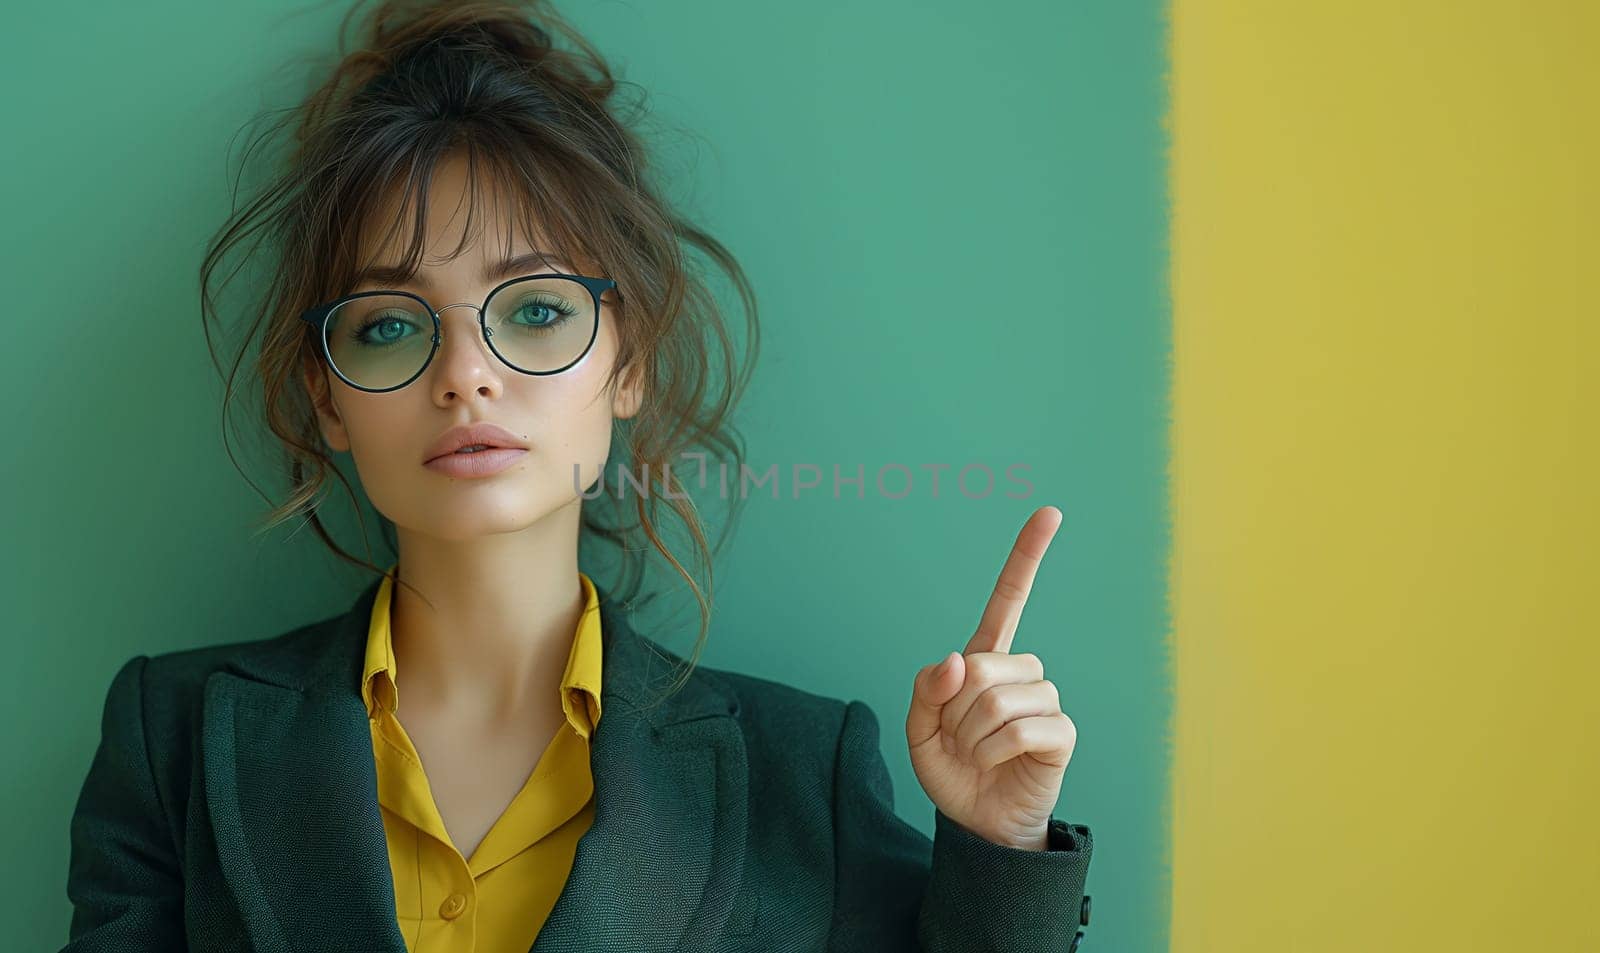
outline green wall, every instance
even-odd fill
[[[902,728],[914,672],[967,641],[1019,526],[1038,505],[1059,505],[1066,517],[1041,570],[1014,648],[1039,654],[1081,733],[1058,814],[1095,829],[1093,948],[1129,951],[1166,948],[1165,828],[1168,690],[1165,654],[1167,313],[1161,10],[1152,2],[1043,3],[569,3],[562,6],[629,80],[647,89],[675,193],[744,261],[762,301],[764,351],[741,422],[752,466],[816,464],[826,479],[819,491],[751,500],[718,575],[719,608],[704,663],[780,679],[828,696],[866,699],[878,713],[902,816],[931,835],[933,811],[910,769]],[[52,949],[66,939],[67,820],[98,736],[100,705],[112,673],[128,656],[269,635],[343,608],[364,580],[338,566],[307,532],[248,535],[263,504],[226,459],[219,422],[220,384],[205,355],[196,281],[203,245],[229,209],[229,140],[262,106],[287,105],[303,80],[298,58],[328,51],[342,6],[157,2],[25,10],[1,44],[11,112],[4,150],[4,260],[13,307],[3,379],[14,439],[5,450],[8,688],[0,697],[6,771],[0,801],[18,822],[5,826],[0,890],[13,908],[17,949]],[[871,475],[892,463],[920,474],[916,490],[901,501],[877,495]],[[968,463],[989,466],[1001,479],[988,499],[966,498],[950,482]],[[833,465],[866,468],[866,499],[830,493]],[[256,444],[234,442],[254,480],[275,489]],[[1022,462],[1033,495],[1010,500],[1003,472]],[[923,466],[948,464],[935,499]]]

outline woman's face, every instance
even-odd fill
[[[460,243],[468,197],[464,160],[442,161],[430,186],[426,252],[414,283],[397,288],[421,295],[441,316],[441,344],[422,375],[398,391],[371,394],[349,386],[320,361],[306,372],[306,386],[316,400],[321,431],[331,449],[351,453],[366,495],[379,512],[404,530],[437,538],[459,540],[526,529],[555,510],[579,501],[582,490],[598,478],[607,461],[613,418],[630,418],[638,409],[641,391],[634,380],[624,379],[610,393],[602,388],[616,356],[614,291],[604,294],[594,346],[578,364],[554,376],[529,376],[507,366],[486,346],[474,308],[441,308],[460,301],[478,305],[499,282],[482,280],[503,259],[550,247],[535,240],[502,248],[505,229],[488,196],[474,213],[474,239],[453,262],[442,261]],[[529,448],[510,467],[488,476],[465,478],[440,473],[424,465],[429,447],[450,427],[477,422],[491,422],[511,432]],[[527,272],[556,271],[601,277],[591,263],[553,260],[548,267],[533,265]],[[400,262],[403,245],[396,241],[361,260],[390,266]],[[378,290],[379,285],[367,283],[348,291]]]

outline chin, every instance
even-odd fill
[[[463,540],[492,535],[518,532],[536,524],[564,507],[579,502],[579,497],[570,491],[570,484],[555,485],[551,479],[501,479],[516,476],[513,471],[495,477],[450,481],[444,490],[435,487],[414,496],[394,515],[385,512],[392,522],[440,539]]]

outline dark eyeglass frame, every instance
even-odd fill
[[[515,277],[498,284],[486,294],[481,305],[474,306],[469,301],[447,305],[437,310],[425,299],[414,293],[396,290],[377,290],[358,292],[307,309],[299,316],[316,335],[321,353],[328,366],[349,386],[370,393],[388,393],[404,388],[423,375],[439,350],[442,338],[440,311],[456,307],[475,307],[482,337],[492,353],[508,368],[528,376],[550,376],[562,373],[579,363],[592,349],[599,331],[603,292],[617,287],[614,279],[561,273],[546,272]],[[590,339],[581,353],[572,361],[560,368],[549,371],[528,371],[514,365],[494,346],[492,333],[487,327],[485,317],[488,304],[495,294],[508,286],[539,278],[562,278],[577,282],[588,290],[593,300],[595,319]],[[415,374],[400,384],[386,388],[372,388],[355,383],[343,374],[329,352],[326,333],[326,321],[336,308],[353,300],[380,295],[409,297],[420,303],[433,320],[434,327],[429,354]]]

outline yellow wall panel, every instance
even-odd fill
[[[1596,440],[1597,207],[1600,5],[1586,2],[1306,3],[1177,0],[1172,10],[1174,389],[1174,654],[1177,678],[1172,826],[1173,945],[1177,951],[1600,951],[1600,652]]]

